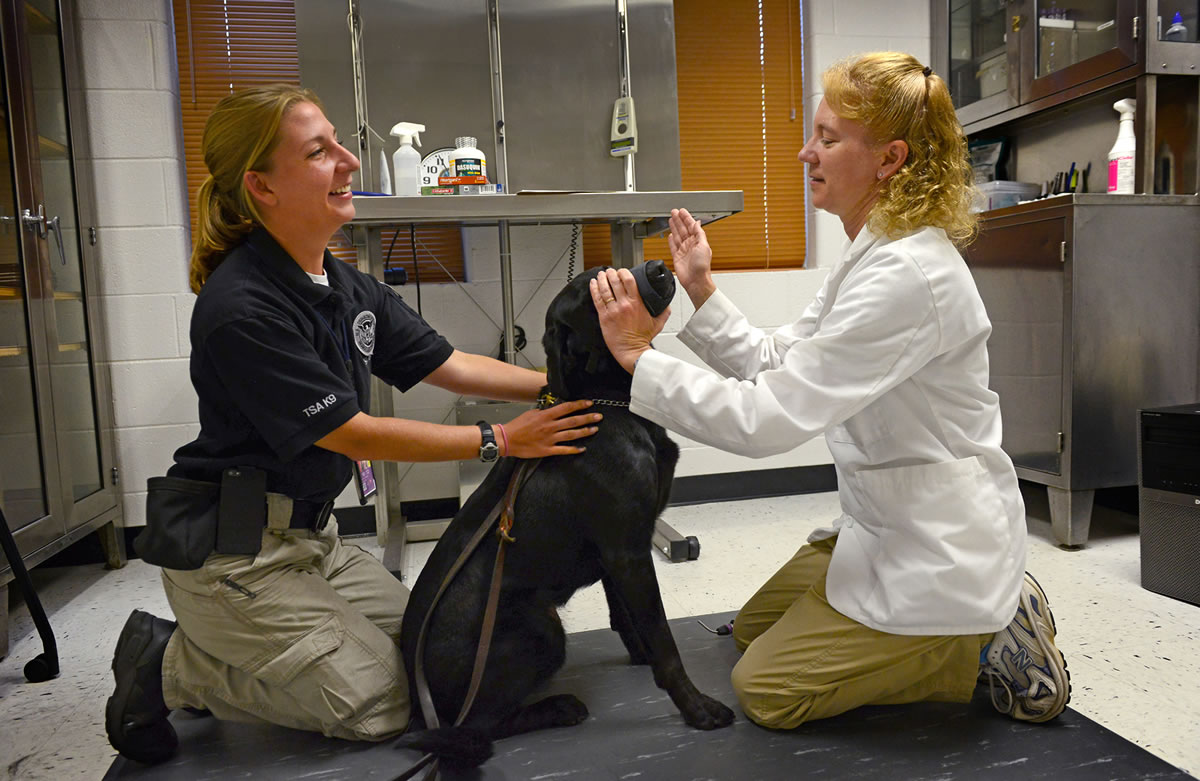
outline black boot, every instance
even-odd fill
[[[111,744],[122,756],[146,764],[156,764],[171,758],[177,750],[178,740],[174,729],[167,719],[169,711],[164,701],[162,683],[162,663],[168,640],[177,626],[175,622],[159,618],[140,610],[133,610],[118,639],[112,666],[116,682],[116,692],[108,699],[106,709],[106,730]]]

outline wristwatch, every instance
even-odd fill
[[[490,463],[496,460],[499,454],[499,448],[496,442],[495,435],[491,425],[486,422],[481,420],[475,424],[480,428],[482,435],[482,442],[479,452],[479,456],[481,461]]]

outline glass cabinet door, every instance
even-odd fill
[[[91,304],[95,299],[90,236],[80,227],[93,225],[87,181],[86,151],[81,93],[68,89],[68,74],[78,74],[72,4],[51,0],[22,0],[0,4],[0,55],[4,96],[3,169],[0,173],[0,219],[0,241],[0,448],[0,499],[24,556],[53,549],[119,516],[118,496],[111,480],[112,448],[112,415],[106,376],[99,372]]]
[[[71,139],[68,124],[67,95],[63,70],[63,46],[55,0],[28,0],[27,9],[35,126],[37,135],[45,225],[44,236],[53,293],[53,316],[48,324],[50,372],[63,478],[69,481],[70,498],[77,502],[102,488],[92,355],[83,279]]]
[[[1013,23],[1009,0],[950,0],[948,10],[949,87],[961,121],[966,123],[1016,105],[1019,87],[1017,37],[1009,35]]]
[[[1117,48],[1117,0],[1054,0],[1038,3],[1036,46],[1037,55],[1036,78],[1042,78],[1070,66]]]
[[[1156,19],[1156,40],[1186,43],[1197,43],[1200,39],[1197,34],[1200,23],[1200,0],[1158,0]]]
[[[1149,31],[1146,61],[1147,71],[1160,74],[1196,75],[1200,48],[1200,0],[1145,0]]]
[[[35,396],[34,363],[30,347],[29,300],[22,251],[22,231],[17,209],[12,150],[7,129],[9,117],[7,94],[0,80],[0,117],[6,127],[0,131],[0,452],[5,454],[0,467],[0,504],[11,529],[15,531],[47,515],[49,510],[43,476],[43,455],[38,433],[38,416]]]
[[[1022,90],[1022,101],[1031,101],[1134,64],[1137,59],[1135,32],[1136,3],[1132,0],[1032,0],[1033,26],[1031,24],[1033,59],[1027,64],[1029,75]]]

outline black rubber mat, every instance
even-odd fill
[[[934,703],[864,708],[785,733],[758,728],[742,716],[732,694],[728,672],[738,657],[731,638],[710,635],[692,618],[670,622],[688,672],[698,688],[732,706],[739,715],[732,727],[706,733],[687,727],[666,695],[654,686],[648,667],[631,667],[616,634],[606,629],[570,635],[567,664],[549,690],[576,693],[589,707],[592,717],[579,726],[519,736],[499,742],[494,758],[471,773],[441,773],[443,781],[612,781],[637,778],[641,781],[791,781],[801,779],[991,780],[1052,779],[1056,781],[1191,778],[1186,774],[1111,731],[1070,710],[1043,726],[1016,722],[995,712],[982,685],[969,705]],[[181,749],[173,761],[150,769],[119,757],[104,778],[203,779],[391,779],[418,758],[415,752],[394,750],[387,744],[354,743],[281,728],[243,725],[174,713]],[[701,618],[712,627],[729,619],[726,614]]]

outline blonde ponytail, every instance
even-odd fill
[[[216,190],[214,177],[209,175],[201,186],[197,200],[197,235],[191,257],[189,278],[191,290],[195,293],[199,292],[211,274],[224,258],[226,254],[239,244],[253,228],[255,223],[225,209]]]
[[[291,84],[274,84],[242,90],[227,96],[219,101],[207,120],[202,141],[202,152],[209,175],[202,184],[197,197],[197,229],[190,264],[189,280],[192,291],[198,293],[211,275],[224,259],[261,221],[253,200],[245,190],[244,177],[248,171],[269,171],[271,156],[279,140],[279,128],[285,114],[297,103],[308,102],[322,108],[318,97],[309,90]]]

